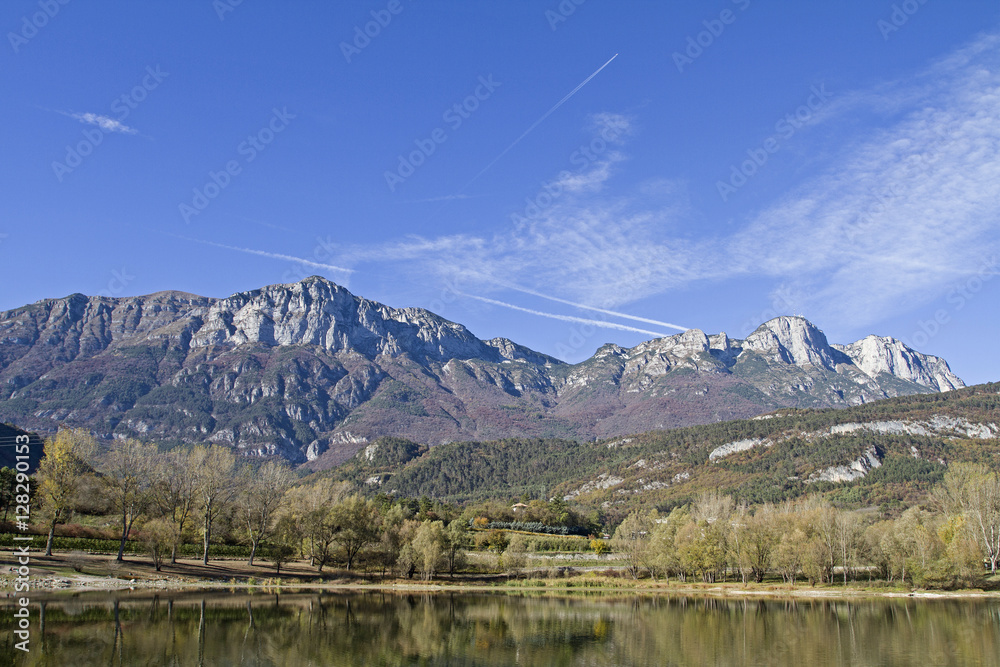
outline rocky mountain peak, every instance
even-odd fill
[[[964,382],[952,373],[946,361],[935,356],[918,353],[895,338],[870,335],[861,340],[844,346],[834,346],[852,359],[859,368],[872,378],[884,373],[943,391],[964,387]]]
[[[743,341],[743,349],[757,352],[768,358],[799,366],[820,366],[833,370],[841,357],[829,344],[824,333],[805,318],[794,316],[780,316],[766,322],[761,325]]]
[[[872,336],[846,346],[831,346],[822,331],[801,317],[779,317],[763,324],[744,341],[693,329],[626,348],[609,343],[588,360],[569,365],[501,337],[483,341],[462,326],[421,308],[395,308],[357,296],[327,279],[312,277],[297,283],[272,285],[218,299],[171,291],[136,297],[71,296],[45,300],[0,314],[0,419],[47,431],[59,424],[88,427],[107,438],[133,436],[188,442],[217,442],[231,445],[249,455],[277,455],[331,465],[380,435],[400,436],[430,444],[451,440],[552,434],[586,439],[756,415],[784,406],[847,406],[891,396],[963,387],[942,359],[918,353],[895,339]]]
[[[259,343],[270,346],[315,345],[331,352],[351,349],[371,358],[381,354],[396,356],[403,353],[441,360],[456,358],[478,358],[498,360],[504,356],[499,349],[478,339],[464,327],[420,308],[393,308],[354,295],[345,288],[321,277],[311,277],[297,283],[272,285],[217,301],[206,314],[203,325],[192,339],[191,347],[236,346],[248,343]]]

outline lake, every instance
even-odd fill
[[[13,650],[10,600],[3,600],[0,652],[22,665],[279,665],[548,665],[1000,665],[1000,599],[931,600],[908,598],[853,601],[830,599],[769,600],[626,594],[553,594],[348,592],[335,591],[285,592],[206,591],[158,594],[147,591],[50,595],[42,613],[33,604],[31,654]]]

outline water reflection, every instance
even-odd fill
[[[32,653],[18,656],[16,664],[69,666],[74,665],[368,665],[425,664],[472,665],[643,665],[829,665],[1000,665],[1000,600],[877,600],[858,602],[827,600],[764,601],[662,596],[534,596],[530,595],[372,592],[353,594],[326,591],[284,594],[212,592],[154,595],[149,593],[83,594],[53,599],[34,609]],[[0,654],[14,656],[9,604],[2,612]]]

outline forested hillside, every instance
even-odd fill
[[[684,503],[706,490],[718,490],[750,503],[773,502],[818,492],[837,502],[891,507],[918,502],[954,460],[1000,466],[1000,384],[993,383],[940,394],[919,395],[890,399],[842,410],[783,410],[757,418],[581,443],[567,440],[514,438],[495,441],[451,443],[428,449],[399,439],[374,442],[331,474],[357,483],[371,491],[414,497],[424,495],[452,502],[496,498],[558,498],[602,509],[612,516],[621,516],[634,507],[670,508]]]

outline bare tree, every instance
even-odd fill
[[[292,482],[292,475],[286,466],[275,462],[267,462],[258,469],[245,468],[245,472],[242,476],[240,502],[242,517],[246,524],[251,547],[248,564],[252,566],[259,545],[270,529],[275,516],[285,498],[286,493]]]
[[[225,511],[236,495],[238,486],[235,474],[236,456],[230,449],[216,445],[206,448],[198,445],[191,453],[191,461],[195,476],[198,503],[203,522],[203,564],[207,565],[209,561],[209,548],[213,526],[221,513]]]
[[[834,533],[837,549],[840,553],[843,573],[843,584],[847,585],[848,572],[850,565],[854,560],[863,541],[864,527],[859,519],[858,515],[852,512],[840,511],[835,514],[834,525]]]
[[[642,513],[637,511],[630,513],[617,528],[612,539],[612,547],[615,552],[621,554],[625,565],[625,570],[634,579],[638,579],[643,569],[652,570],[650,566],[652,560],[651,539],[656,516],[648,513]]]
[[[192,452],[175,449],[156,456],[154,467],[153,499],[161,514],[173,524],[172,534],[177,537],[171,546],[170,563],[176,563],[179,542],[183,540],[184,530],[193,515],[198,497],[196,467],[191,463],[195,458]]]
[[[116,561],[122,561],[126,542],[136,519],[148,510],[151,499],[152,466],[156,453],[156,447],[133,439],[115,440],[105,457],[101,472],[101,480],[112,504],[122,520],[122,530],[119,550]]]
[[[721,494],[716,489],[701,494],[692,506],[691,513],[692,517],[696,522],[704,521],[711,525],[717,521],[727,521],[735,510],[735,504],[731,496]]]
[[[330,549],[335,536],[330,509],[334,505],[346,498],[350,491],[350,484],[346,482],[336,482],[329,478],[325,478],[307,485],[302,485],[291,488],[288,492],[286,502],[279,513],[281,523],[286,527],[289,537],[293,534],[301,541],[306,541],[311,565],[317,566],[320,573],[330,557]]]
[[[953,464],[945,476],[941,498],[948,509],[955,513],[960,513],[965,519],[965,524],[979,545],[990,565],[991,572],[995,575],[1000,557],[1000,474],[983,465],[963,464]]]

